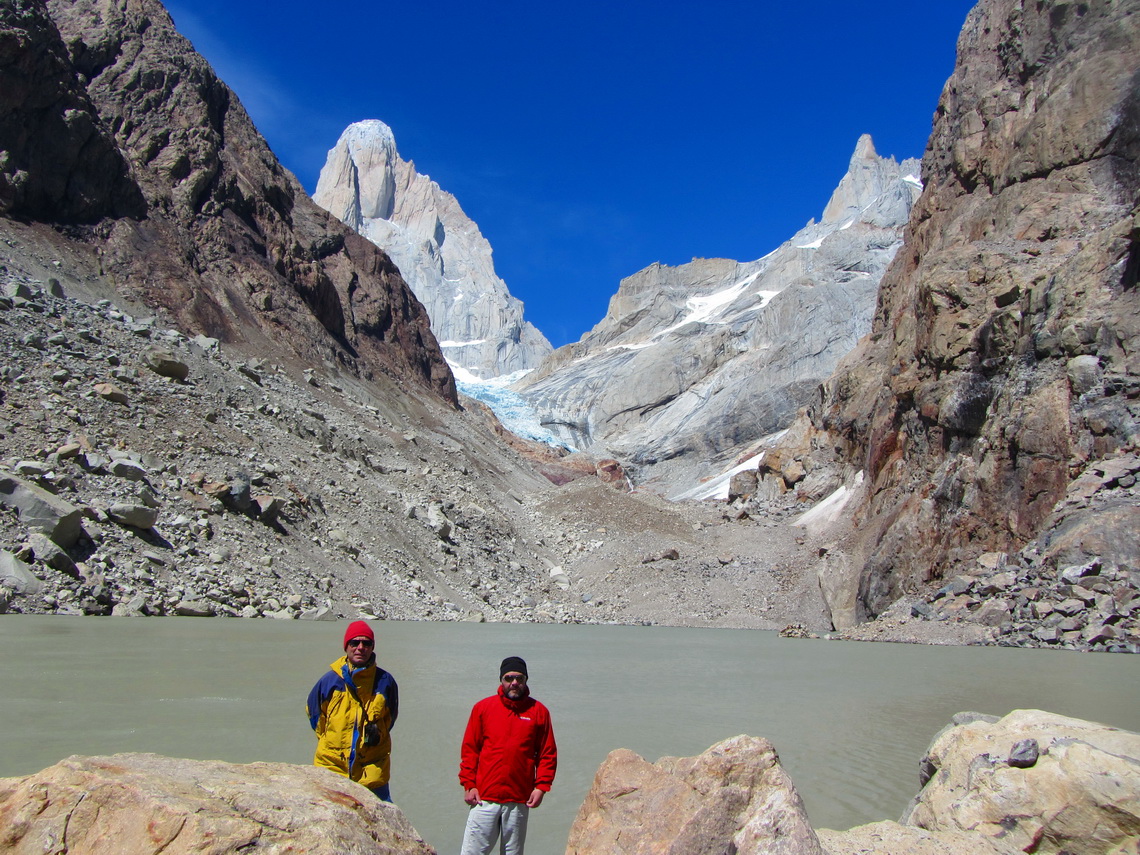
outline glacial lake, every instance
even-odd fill
[[[376,622],[379,660],[400,682],[401,708],[394,735],[392,796],[426,840],[444,854],[458,851],[466,811],[457,777],[460,738],[472,703],[496,690],[499,660],[521,654],[529,663],[532,693],[551,708],[559,750],[559,768],[553,791],[531,817],[527,855],[562,855],[570,826],[601,762],[612,748],[627,747],[647,758],[696,755],[720,740],[743,733],[771,739],[804,800],[814,826],[840,829],[899,816],[918,787],[918,762],[932,739],[957,711],[972,710],[999,716],[1017,708],[1038,708],[1140,732],[1140,656],[987,648],[965,648],[782,639],[772,632],[648,627]],[[309,764],[315,740],[305,717],[304,700],[313,683],[339,654],[345,622],[172,618],[150,619],[7,616],[0,619],[0,776],[28,775],[73,754],[92,755],[131,751],[234,762],[273,761]]]

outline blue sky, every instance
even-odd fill
[[[379,118],[392,127],[400,154],[454,195],[492,244],[497,272],[526,307],[526,316],[557,346],[577,339],[603,317],[621,279],[657,261],[676,266],[698,257],[760,258],[822,211],[862,133],[871,133],[880,155],[921,157],[942,86],[952,70],[958,33],[973,2],[946,0],[794,3],[644,0],[525,4],[504,0],[423,3],[341,0],[320,4],[290,0],[175,0],[166,3],[178,27],[234,89],[279,158],[311,193],[326,155],[348,123]]]

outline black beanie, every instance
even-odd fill
[[[519,672],[528,677],[526,663],[521,657],[513,656],[503,660],[500,667],[500,680],[506,673],[513,672]]]

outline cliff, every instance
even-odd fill
[[[1135,3],[984,0],[970,13],[959,41],[957,65],[941,96],[922,168],[924,188],[907,225],[906,241],[883,278],[870,333],[821,388],[788,439],[761,467],[770,493],[795,489],[800,499],[818,499],[864,472],[853,508],[853,533],[842,541],[841,574],[859,619],[877,615],[904,593],[928,591],[956,573],[975,573],[984,554],[998,554],[1016,576],[1038,559],[1057,575],[1044,574],[1046,588],[1065,584],[1059,569],[1095,559],[1111,573],[1128,571],[1140,553],[1140,504],[1128,460],[1137,446],[1140,389],[1140,204],[1140,7]]]

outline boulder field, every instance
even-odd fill
[[[566,855],[620,855],[638,853],[768,855],[1013,855],[1022,851],[1044,855],[1123,855],[1140,852],[1140,734],[1036,710],[1016,710],[1002,718],[962,712],[937,736],[918,765],[921,788],[899,822],[882,821],[843,831],[815,830],[773,746],[766,739],[743,735],[720,742],[695,758],[662,758],[653,764],[624,748],[613,751],[602,764],[570,831]],[[110,757],[71,757],[35,775],[0,780],[0,851],[18,854],[56,852],[129,855],[250,852],[360,853],[433,853],[397,807],[379,802],[361,786],[325,770],[279,763],[232,764],[121,753]]]

